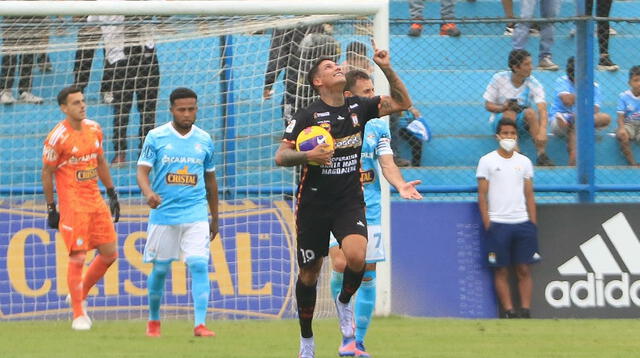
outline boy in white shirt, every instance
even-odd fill
[[[496,136],[500,148],[483,156],[478,163],[477,171],[479,208],[486,233],[486,244],[488,265],[494,269],[494,281],[496,293],[503,309],[505,318],[529,318],[533,283],[530,265],[539,261],[537,234],[537,219],[532,180],[533,176],[533,166],[530,160],[516,151],[517,143],[517,129],[515,121],[502,119],[497,123]],[[518,280],[521,307],[519,313],[514,309],[509,284],[509,269],[512,265],[514,267]]]
[[[516,122],[519,127],[528,130],[535,144],[537,153],[537,165],[550,166],[554,165],[545,152],[547,140],[547,109],[544,90],[543,86],[531,74],[533,66],[530,53],[523,49],[510,51],[508,62],[510,71],[503,71],[495,74],[488,85],[483,96],[485,100],[485,108],[492,113],[490,118],[494,131],[500,119],[505,118]]]

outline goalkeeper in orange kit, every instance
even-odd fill
[[[89,291],[104,274],[117,257],[116,239],[117,237],[113,223],[118,221],[120,208],[118,200],[102,147],[103,135],[99,124],[86,118],[86,105],[80,88],[68,87],[58,93],[58,103],[66,118],[57,124],[48,135],[44,143],[43,155],[42,183],[48,211],[48,226],[59,230],[69,252],[67,279],[73,316],[72,330],[90,330],[92,323],[86,312],[85,301]],[[87,251],[95,248],[100,253],[92,262],[83,278],[82,273]],[[98,177],[106,187],[109,200],[109,208],[105,203],[98,187]],[[54,199],[53,184],[54,176],[58,195],[60,212],[58,213]]]

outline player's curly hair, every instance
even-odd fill
[[[499,134],[501,130],[502,127],[507,126],[512,126],[517,132],[517,126],[516,122],[510,119],[502,118],[498,123],[496,127],[496,134]]]

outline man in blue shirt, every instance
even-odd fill
[[[218,191],[215,173],[213,142],[210,135],[194,125],[197,111],[197,95],[191,89],[177,88],[170,95],[172,121],[150,131],[145,140],[137,168],[137,181],[151,211],[149,216],[147,240],[144,251],[144,262],[153,262],[153,269],[148,278],[149,312],[147,336],[160,337],[159,309],[164,290],[165,279],[172,261],[183,258],[191,272],[195,322],[194,336],[209,337],[216,334],[205,326],[205,322],[210,290],[208,271],[209,255],[209,243],[218,234]],[[150,183],[149,174],[154,170],[154,180]],[[207,203],[212,217],[208,222]]]
[[[628,82],[630,89],[625,91],[620,94],[617,109],[617,119],[618,127],[616,135],[620,143],[621,151],[630,165],[639,166],[635,160],[631,148],[630,140],[640,141],[640,66],[633,66],[629,71],[629,80]]]
[[[549,115],[549,120],[551,131],[554,135],[567,138],[567,148],[569,155],[569,165],[574,166],[576,162],[576,142],[575,131],[576,109],[575,102],[576,98],[575,77],[575,62],[574,57],[570,57],[567,62],[566,69],[566,75],[557,79],[556,84],[553,102]],[[601,104],[601,95],[599,85],[594,82],[594,121],[596,129],[602,129],[609,125],[611,119],[610,115],[599,111]]]
[[[364,191],[368,232],[368,240],[365,260],[366,264],[362,283],[358,291],[355,302],[355,341],[346,342],[340,346],[338,354],[344,356],[369,357],[364,346],[364,340],[375,308],[376,296],[376,263],[385,260],[385,252],[382,240],[381,213],[381,196],[380,177],[376,162],[380,163],[382,174],[393,186],[397,188],[402,198],[418,200],[422,198],[421,194],[416,190],[415,186],[421,184],[420,180],[406,182],[394,161],[393,152],[391,148],[391,136],[388,121],[380,118],[373,118],[365,125],[364,138],[361,151],[361,161],[360,176]],[[370,98],[375,96],[373,83],[368,74],[360,70],[353,70],[346,73],[345,97],[351,97],[356,96]],[[331,288],[334,302],[342,287],[344,272],[347,263],[344,255],[340,248],[336,239],[332,234],[329,253],[332,265]]]

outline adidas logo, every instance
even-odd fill
[[[581,308],[611,307],[618,308],[625,308],[634,305],[640,307],[640,279],[631,283],[631,275],[640,275],[640,242],[623,213],[618,213],[603,223],[602,226],[615,252],[609,249],[605,240],[602,236],[596,235],[579,246],[584,257],[584,261],[577,255],[571,258],[557,268],[561,276],[579,276],[587,278],[575,281],[553,281],[548,283],[545,289],[545,298],[548,304],[556,308],[562,308],[574,306]],[[585,260],[589,270],[585,265]]]

